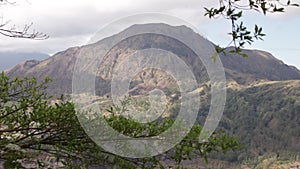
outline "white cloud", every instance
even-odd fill
[[[207,2],[196,0],[163,0],[165,1],[157,0],[100,0],[26,0],[22,1],[18,1],[16,5],[9,5],[1,6],[0,9],[4,18],[14,23],[21,29],[23,25],[33,23],[32,27],[36,30],[41,31],[50,35],[50,39],[43,41],[17,40],[0,37],[1,50],[35,50],[39,50],[43,52],[53,52],[64,49],[61,47],[76,45],[83,45],[81,43],[89,36],[90,36],[102,27],[103,25],[121,17],[143,12],[161,12],[174,15],[193,23],[193,22],[197,23],[204,19],[202,11],[203,7],[203,4],[211,4],[211,1],[205,0]],[[84,38],[81,40],[77,38]]]
[[[228,43],[231,38],[225,34],[229,31],[230,25],[224,20],[211,20],[203,16],[204,12],[203,7],[211,7],[219,5],[217,0],[127,0],[24,0],[17,1],[17,5],[10,5],[0,6],[0,13],[5,19],[9,20],[21,28],[25,24],[33,23],[32,28],[50,35],[49,39],[42,41],[38,41],[19,39],[13,39],[0,36],[0,50],[37,51],[35,52],[55,53],[73,46],[83,45],[89,38],[103,26],[114,20],[118,19],[122,17],[134,14],[146,12],[160,12],[178,17],[185,20],[195,26],[211,40],[218,44],[224,45]],[[255,12],[244,12],[248,17],[244,17],[246,25],[248,22],[252,28],[254,22],[264,27],[266,31],[272,31],[279,35],[284,33],[274,25],[284,23],[283,27],[287,27],[292,25],[288,21],[299,22],[300,11],[298,7],[287,8],[286,13],[282,14],[272,14],[264,16]],[[271,46],[274,41],[271,42],[266,40],[264,44]],[[286,39],[295,37],[293,36],[286,35]],[[300,23],[295,25],[299,27]]]

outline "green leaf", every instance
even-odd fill
[[[258,27],[255,23],[255,33],[258,33]]]
[[[229,8],[227,11],[227,14],[225,15],[230,16],[233,14],[234,10],[234,9]]]
[[[260,6],[264,14],[265,16],[267,11],[266,5],[266,2],[262,1],[264,2],[261,2]]]
[[[284,8],[277,8],[276,5],[273,9],[273,12],[284,12]]]
[[[247,58],[249,56],[246,54],[242,54],[242,57]]]
[[[236,17],[237,16],[240,18],[242,15],[242,11],[238,12],[240,13],[237,13]]]
[[[226,7],[224,6],[223,6],[219,8],[218,13],[222,13],[224,11]]]

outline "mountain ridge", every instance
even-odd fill
[[[287,65],[282,61],[276,58],[271,54],[267,52],[259,50],[243,50],[241,51],[249,56],[247,58],[228,52],[232,47],[225,49],[227,55],[219,54],[224,67],[227,81],[227,97],[225,110],[218,129],[227,133],[232,134],[238,138],[243,145],[244,149],[235,153],[230,153],[221,158],[231,162],[241,161],[254,156],[260,156],[266,153],[274,153],[283,151],[300,152],[300,140],[299,129],[300,119],[299,115],[300,105],[300,72],[297,68]],[[102,97],[102,101],[109,98],[110,83],[111,73],[114,68],[112,63],[117,62],[121,62],[128,55],[136,51],[150,47],[162,49],[170,51],[177,55],[192,67],[193,71],[198,77],[202,85],[193,92],[199,93],[201,97],[201,108],[199,112],[198,122],[200,123],[204,121],[208,112],[211,100],[209,92],[210,88],[207,77],[207,73],[204,66],[199,61],[192,59],[197,57],[187,48],[181,45],[179,41],[160,35],[144,34],[129,38],[115,46],[105,56],[97,73],[96,80],[99,90],[97,94]],[[53,80],[49,85],[48,92],[51,94],[70,94],[72,91],[72,77],[76,60],[80,55],[81,50],[86,49],[94,49],[98,47],[97,42],[90,45],[70,48],[60,52],[45,60],[36,62],[32,61],[22,63],[4,73],[12,77],[17,76],[35,76],[40,80],[48,76]],[[169,110],[174,112],[178,107],[177,102],[180,98],[177,89],[176,82],[169,80],[171,78],[158,71],[147,70],[136,75],[130,85],[130,92],[135,96],[156,87],[166,92],[170,102],[174,103]],[[123,36],[130,31],[135,31],[135,29],[141,29],[142,25],[127,28],[125,32],[121,32],[106,39],[110,44],[114,39],[108,39],[117,36]],[[169,26],[169,30],[192,32],[191,28],[185,31],[185,27],[175,27]],[[195,37],[200,35],[191,34]],[[145,100],[141,99],[141,103]]]
[[[227,52],[231,49],[230,46],[226,51],[226,56],[219,54],[225,70],[226,76],[229,81],[233,80],[245,85],[258,81],[265,80],[285,80],[300,79],[300,71],[294,67],[286,65],[282,61],[275,58],[274,56],[267,52],[258,50],[244,50],[242,51],[248,55],[248,58],[244,58],[238,55]],[[50,93],[60,94],[64,93],[71,94],[71,84],[73,71],[75,62],[81,50],[85,48],[96,48],[98,42],[90,45],[70,48],[64,51],[59,52],[51,57],[29,67],[25,71],[25,68],[21,69],[22,65],[18,65],[6,72],[7,75],[12,76],[34,76],[40,79],[47,76],[53,79],[52,84],[49,84],[49,89]],[[117,49],[109,51],[111,55],[119,55],[119,53],[131,52],[145,47],[142,44],[148,41],[150,46],[159,47],[168,43],[173,43],[165,48],[167,48],[173,52],[180,54],[188,51],[180,47],[180,44],[174,43],[172,39],[158,35],[155,37],[146,34],[135,37],[137,38],[131,40],[131,46],[125,43],[121,45],[123,50]],[[194,34],[189,36],[200,36],[191,29],[184,26],[178,26],[174,27],[163,24],[156,24],[156,28],[161,25],[167,28],[168,32],[174,29],[174,31],[180,31]],[[130,32],[143,28],[143,26],[151,27],[150,23],[145,25],[134,25],[117,34],[106,38],[110,44],[109,39],[118,36],[124,36]],[[194,65],[194,61],[187,58],[187,61]],[[199,74],[203,73],[205,68],[201,68]],[[57,89],[57,85],[62,86],[64,89]],[[189,55],[193,55],[191,51]],[[196,68],[196,65],[192,66]]]
[[[12,68],[12,67],[17,65],[22,62],[30,60],[38,60],[40,61],[48,58],[51,57],[47,54],[35,52],[19,52],[5,51],[1,51],[0,54],[0,71],[7,71],[7,69]]]

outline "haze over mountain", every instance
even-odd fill
[[[242,160],[248,157],[255,156],[259,156],[265,153],[288,151],[295,152],[300,152],[300,137],[299,133],[300,129],[300,72],[297,68],[287,65],[267,52],[258,50],[243,50],[248,56],[248,58],[244,58],[238,55],[229,53],[225,56],[220,53],[220,57],[224,67],[227,80],[228,94],[224,115],[220,124],[219,129],[235,135],[245,146],[244,150],[222,157],[228,160],[235,161]],[[203,99],[201,101],[203,105],[199,111],[199,123],[203,122],[207,114],[210,104],[210,85],[206,70],[202,63],[189,48],[178,41],[169,37],[157,34],[143,34],[131,37],[119,43],[110,50],[104,58],[98,69],[96,83],[98,84],[96,91],[99,96],[106,96],[110,91],[110,80],[112,75],[112,71],[118,63],[122,62],[127,56],[138,50],[150,48],[157,48],[170,51],[179,56],[183,61],[189,65],[198,80],[202,85],[193,92],[198,92]],[[46,77],[54,79],[49,85],[48,92],[52,94],[70,94],[72,89],[72,78],[75,62],[80,55],[80,51],[87,49],[91,50],[99,48],[99,42],[97,43],[80,47],[74,47],[58,53],[48,59],[41,61],[29,61],[23,62],[5,72],[10,76],[32,76],[36,77],[40,80]],[[175,110],[179,107],[176,98],[178,87],[172,79],[162,72],[158,71],[146,70],[135,76],[130,87],[130,91],[134,95],[138,95],[157,87],[170,94],[172,105],[169,110]],[[129,33],[141,29],[145,26],[163,27],[174,32],[179,31],[192,38],[203,38],[185,26],[180,26],[174,27],[163,24],[150,24],[146,25],[134,25],[119,33],[104,40],[108,43],[116,38],[124,36]]]
[[[0,52],[0,72],[10,68],[17,65],[18,64],[23,61],[31,60],[35,60],[40,61],[46,59],[50,57],[48,54],[40,53],[34,52],[36,53],[30,52]]]

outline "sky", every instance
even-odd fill
[[[32,23],[32,29],[45,33],[51,38],[44,40],[14,39],[0,36],[0,52],[10,51],[21,52],[31,52],[46,53],[51,55],[64,50],[70,47],[83,45],[101,28],[112,21],[123,17],[146,12],[156,12],[171,15],[182,19],[192,24],[198,29],[200,33],[214,43],[225,47],[231,40],[227,34],[230,30],[230,23],[226,20],[221,18],[217,19],[209,19],[204,16],[204,7],[212,7],[218,5],[218,0],[16,0],[14,5],[4,5],[0,6],[0,22],[10,21],[9,24],[21,28],[26,24]],[[247,11],[243,19],[244,23],[251,28],[256,24],[262,26],[264,31],[267,35],[263,41],[254,43],[246,48],[264,50],[269,52],[279,59],[290,65],[296,66],[300,70],[300,33],[298,32],[300,27],[300,8],[287,8],[285,13],[281,14],[272,14],[265,16],[260,13]],[[2,57],[0,61],[2,60],[10,59]],[[300,0],[293,1],[300,3]]]

